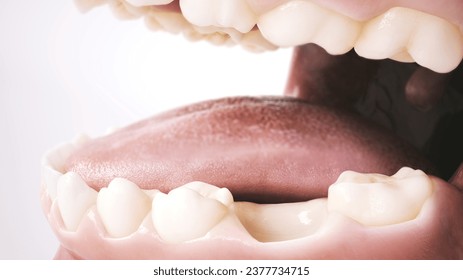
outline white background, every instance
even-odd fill
[[[157,112],[195,101],[232,95],[269,95],[280,94],[283,90],[289,64],[290,50],[283,50],[261,54],[248,53],[240,48],[213,47],[206,43],[189,43],[182,37],[147,30],[142,21],[120,21],[113,16],[107,6],[100,7],[86,14],[79,13],[71,0],[0,0],[0,220],[0,259],[52,259],[58,244],[45,219],[40,207],[39,195],[40,173],[40,158],[45,151],[61,142],[70,140],[77,134],[83,132],[96,136],[103,133],[108,127],[124,125]]]

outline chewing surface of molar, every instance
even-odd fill
[[[327,198],[322,198],[305,202],[276,204],[257,204],[249,202],[235,202],[235,212],[241,222],[250,234],[256,239],[261,242],[270,242],[291,240],[308,236],[317,232],[327,218],[327,206],[326,208]]]
[[[457,67],[463,57],[463,39],[457,27],[441,18],[410,9],[402,8],[393,8],[387,12],[365,23],[361,34],[355,46],[356,52],[361,56],[372,59],[376,59],[395,58],[400,61],[415,61],[419,64],[432,70],[441,73],[450,71]]]
[[[337,211],[367,226],[381,226],[400,223],[416,218],[426,200],[431,196],[433,189],[432,183],[427,175],[421,171],[408,168],[403,168],[391,177],[379,174],[363,174],[351,171],[346,171],[341,174],[336,182],[330,186],[328,194],[328,210],[331,212]]]

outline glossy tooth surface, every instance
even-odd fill
[[[97,209],[100,215],[102,221],[106,229],[110,236],[118,238],[127,236],[136,231],[144,218],[145,218],[151,208],[151,201],[148,195],[143,192],[137,185],[125,179],[115,178],[107,187],[100,190],[97,199]]]
[[[200,182],[193,182],[175,189],[166,194],[160,192],[155,195],[153,199],[152,210],[152,216],[154,227],[161,238],[165,241],[171,243],[178,243],[202,237],[223,219],[230,209],[226,206],[233,204],[233,198],[230,192],[226,189],[222,189]]]
[[[256,17],[248,5],[246,0],[180,0],[180,6],[184,17],[194,25],[207,27],[208,26],[212,26],[228,28],[233,28],[243,33],[249,32],[256,25]]]
[[[367,226],[384,226],[408,221],[416,218],[428,197],[430,197],[433,191],[433,186],[429,178],[424,172],[404,167],[391,177],[379,174],[363,174],[351,171],[343,172],[335,183],[330,186],[328,193],[328,211],[341,213]]]
[[[308,43],[315,43],[324,48],[329,54],[342,54],[347,52],[352,49],[360,31],[360,24],[349,18],[321,7],[309,1],[296,0],[287,2],[277,7],[262,15],[258,20],[258,26],[265,38],[275,45],[282,47],[288,47],[300,45]]]
[[[132,5],[137,7],[155,5],[164,5],[173,2],[173,0],[124,0],[127,2]]]
[[[440,18],[414,10],[405,8],[393,8],[387,12],[371,20],[364,25],[363,30],[355,46],[356,52],[361,56],[371,59],[380,59],[391,58],[400,61],[415,61],[419,64],[436,72],[444,73],[452,70],[458,66],[463,56],[463,38],[457,27],[446,21]]]
[[[87,185],[77,173],[69,172],[59,178],[57,186],[57,201],[66,230],[76,231],[84,215],[92,205],[94,205],[96,201],[98,193]]]
[[[305,202],[281,204],[258,204],[247,202],[239,202],[235,203],[235,212],[243,225],[252,236],[257,240],[261,242],[270,242],[290,240],[307,236],[316,232],[321,226],[327,215],[326,199],[318,199]]]

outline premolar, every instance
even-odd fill
[[[115,178],[107,187],[100,190],[97,200],[97,208],[104,225],[110,236],[118,238],[127,236],[134,232],[139,226],[148,213],[151,208],[151,198],[146,194],[135,184],[125,179],[119,178]]]
[[[159,192],[153,197],[152,212],[153,225],[160,237],[165,241],[171,243],[178,243],[202,237],[222,220],[228,214],[229,210],[228,205],[232,204],[233,200],[231,193],[226,189],[221,189],[214,186],[199,182],[193,182],[175,189],[166,194]]]
[[[233,28],[242,33],[246,33],[252,30],[256,23],[256,17],[248,5],[246,0],[180,0],[179,2],[183,14],[186,19],[193,24],[206,27],[208,26],[212,26],[228,28]]]
[[[339,212],[367,226],[383,226],[405,222],[416,218],[427,198],[431,196],[433,190],[433,186],[430,179],[424,172],[404,167],[391,177],[379,174],[363,174],[351,171],[347,171],[343,172],[335,183],[331,185],[328,191],[328,208],[329,212]]]
[[[287,2],[266,13],[259,18],[258,22],[258,26],[265,38],[275,45],[283,47],[295,46],[310,43],[315,43],[324,48],[329,54],[343,54],[352,49],[359,33],[361,25],[357,22],[347,17],[321,7],[309,1],[296,0]]]

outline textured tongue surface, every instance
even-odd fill
[[[354,114],[290,98],[230,98],[196,104],[153,117],[120,130],[108,136],[92,140],[78,150],[67,160],[66,170],[79,173],[89,185],[97,190],[105,186],[115,177],[122,177],[131,180],[144,189],[159,189],[166,192],[187,182],[199,180],[230,189],[237,200],[245,200],[265,203],[299,201],[327,195],[327,187],[346,169],[362,172],[375,172],[391,175],[404,165],[429,171],[429,165],[411,147]]]

